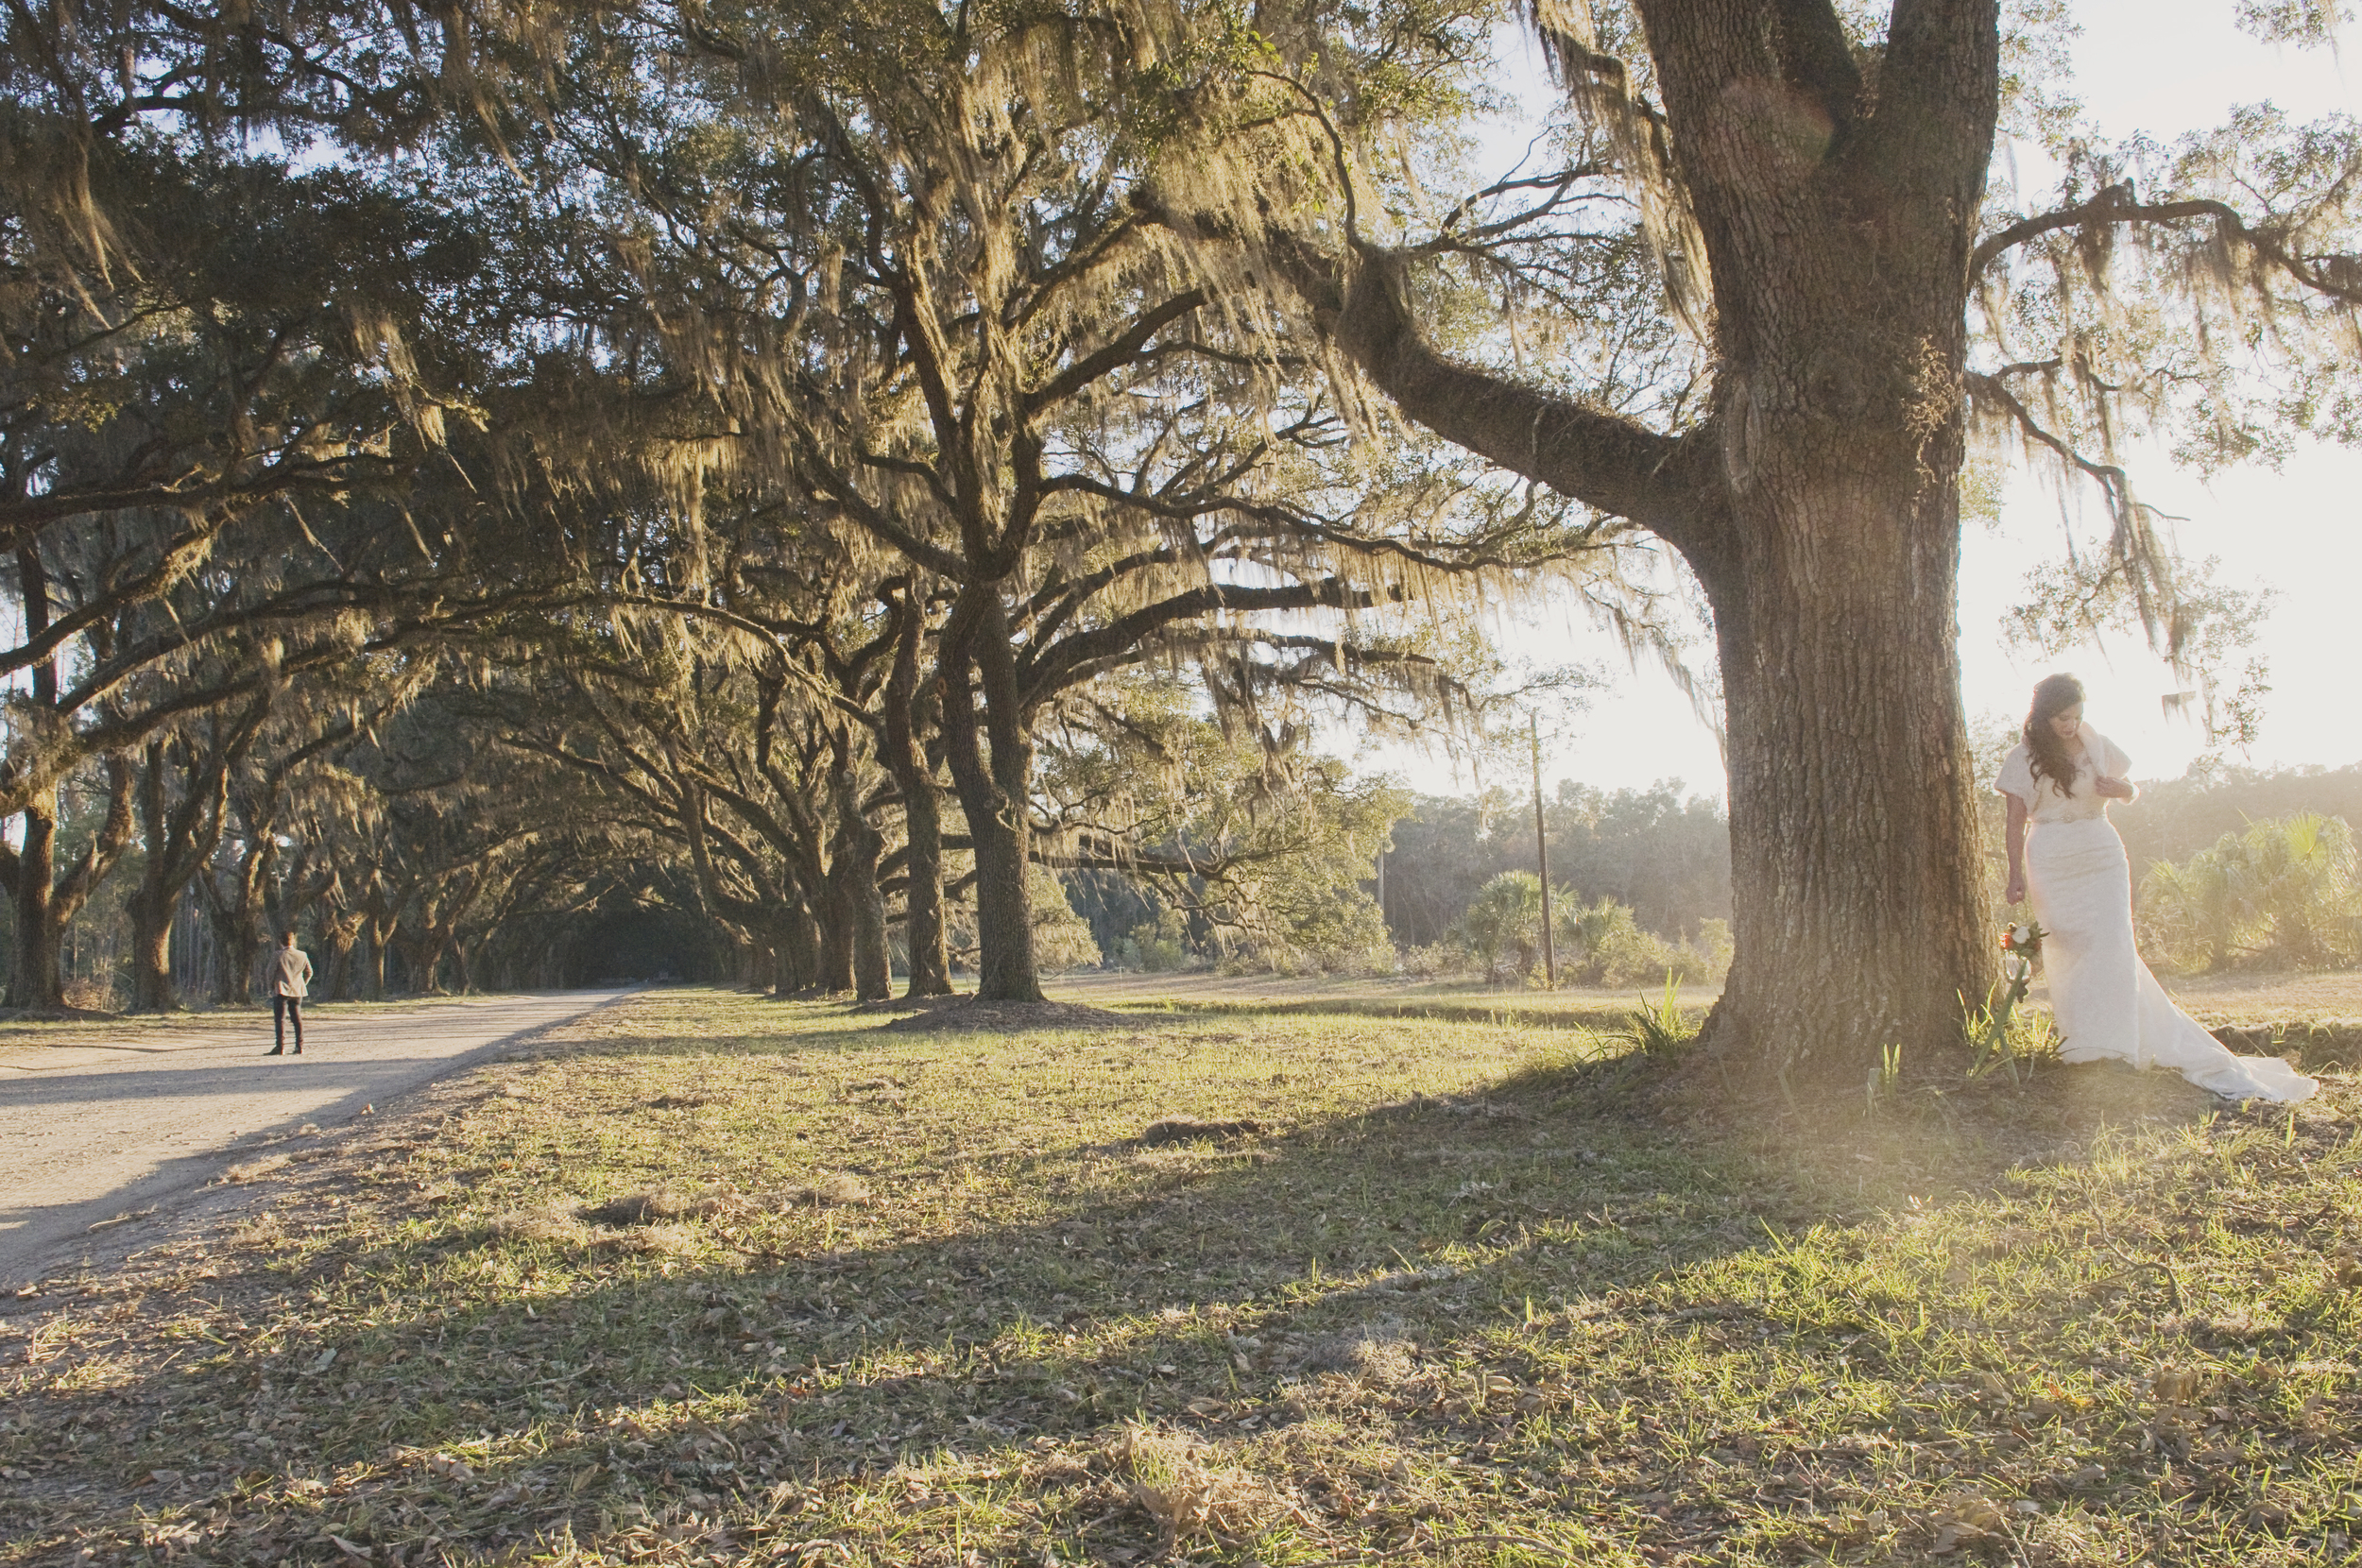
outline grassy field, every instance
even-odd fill
[[[1735,1118],[1690,1092],[1686,1065],[1581,1028],[1292,1013],[1137,1011],[1083,1029],[915,1032],[835,1008],[677,989],[612,1007],[254,1179],[258,1207],[234,1234],[155,1250],[105,1279],[52,1283],[0,1323],[0,1563],[484,1562],[1521,1564],[1895,1562],[2296,1564],[2351,1560],[2362,1537],[2362,1205],[2351,1078],[2300,1110],[2223,1110],[2167,1077],[2040,1064],[2030,1083],[1918,1082],[1819,1120]]]

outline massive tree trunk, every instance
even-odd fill
[[[776,995],[782,999],[813,988],[818,984],[820,970],[819,934],[813,915],[799,887],[790,887],[778,924]]]
[[[852,991],[855,914],[854,902],[841,876],[832,869],[814,891],[815,914],[818,930],[818,957],[817,989],[831,994]]]
[[[1032,758],[1005,622],[996,588],[970,584],[954,617],[963,628],[945,632],[946,688],[942,718],[947,757],[967,822],[977,865],[976,890],[980,951],[978,997],[984,1000],[1042,1000],[1035,951],[1031,893],[1029,799]],[[972,667],[982,687],[990,742],[989,759],[984,755],[968,671]]]
[[[266,825],[243,846],[233,871],[234,898],[222,898],[211,872],[199,883],[213,906],[217,927],[230,932],[231,960],[219,977],[215,1000],[228,1005],[248,1000],[257,983],[265,937],[266,889],[276,850]]]
[[[923,603],[915,585],[905,590],[894,670],[885,693],[883,756],[903,802],[906,841],[905,937],[908,953],[907,997],[948,995],[951,992],[945,925],[941,804],[935,781],[918,737],[936,705],[932,691],[921,692],[917,656],[924,622]]]
[[[882,850],[882,836],[863,815],[848,785],[840,786],[840,825],[832,848],[830,876],[836,903],[847,921],[849,983],[858,1000],[881,1000],[891,995],[890,963],[883,899],[877,872]]]
[[[1757,481],[1740,512],[1748,539],[1736,583],[1712,593],[1727,709],[1735,932],[1742,933],[1715,1029],[1789,1090],[1810,1082],[1850,1090],[1879,1064],[1879,1048],[1902,1045],[1912,1061],[1944,1053],[1959,1043],[1960,995],[1978,996],[1989,965],[1981,856],[1959,692],[1955,604],[1958,537],[1951,471],[1932,485],[1877,469],[1859,444],[1806,430],[1757,444]]]
[[[127,900],[132,919],[132,1011],[166,1011],[177,1005],[169,969],[169,942],[174,900],[181,884],[173,878],[172,825],[166,810],[165,780],[168,749],[163,742],[150,742],[145,749],[138,789],[139,816],[146,854],[140,883]]]
[[[8,992],[11,1005],[46,1012],[65,1005],[60,963],[64,932],[120,858],[131,835],[131,771],[121,757],[109,757],[104,764],[109,789],[108,811],[93,839],[60,878],[58,874],[59,790],[53,785],[38,791],[24,808],[22,843],[14,854],[0,850],[0,877],[12,895],[17,923],[17,946]],[[27,544],[17,551],[22,609],[28,637],[39,635],[50,626],[48,581],[37,544]],[[35,710],[54,713],[59,700],[56,661],[43,660],[31,667],[31,698]]]
[[[12,1006],[52,1012],[64,1005],[60,965],[60,928],[53,912],[58,792],[53,788],[41,792],[22,812],[22,841],[15,861],[16,954],[9,992]]]
[[[325,952],[322,967],[326,979],[321,990],[327,1001],[350,1000],[352,960],[357,933],[356,926],[347,918],[328,920],[323,927],[322,940]]]
[[[1298,260],[1296,281],[1347,349],[1412,418],[1497,462],[1652,531],[1682,552],[1711,603],[1727,711],[1736,964],[1710,1028],[1719,1047],[1784,1087],[1857,1087],[1890,1044],[1922,1059],[1958,1048],[1960,995],[1981,996],[1994,969],[1958,676],[1956,605],[1967,269],[1998,100],[1994,0],[1900,0],[1875,84],[1864,84],[1827,0],[1640,0],[1680,176],[1695,213],[1713,286],[1717,384],[1711,418],[1677,437],[1443,360],[1420,338],[1396,259],[1364,250],[1341,276]]]
[[[131,952],[132,980],[131,1011],[139,1012],[162,1012],[173,1010],[178,1004],[169,974],[171,907],[167,899],[159,917],[152,890],[145,886],[127,899],[132,918]]]
[[[219,1001],[229,1005],[248,1000],[258,981],[264,941],[258,916],[249,910],[238,910],[231,919],[231,959],[220,980]]]

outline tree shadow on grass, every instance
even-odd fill
[[[331,1556],[322,1529],[365,1547],[457,1542],[487,1552],[536,1538],[786,1541],[796,1503],[820,1536],[833,1493],[999,1474],[1030,1500],[1004,1535],[1111,1554],[1155,1550],[1164,1524],[1108,1456],[1110,1436],[1131,1422],[1218,1447],[1331,1445],[1344,1484],[1371,1490],[1388,1451],[1450,1464],[1498,1449],[1526,1390],[1553,1377],[1549,1345],[1606,1316],[1640,1315],[1671,1338],[1737,1319],[1787,1335],[1835,1337],[1844,1322],[1772,1324],[1756,1308],[1681,1283],[1797,1231],[1990,1184],[2028,1157],[2068,1160],[2099,1129],[2199,1110],[2165,1080],[2063,1068],[2031,1091],[1983,1086],[1899,1095],[1888,1107],[1752,1120],[1679,1092],[1685,1062],[1569,1052],[1466,1094],[1388,1104],[1233,1144],[1070,1146],[1011,1156],[1020,1213],[993,1221],[958,1214],[876,1246],[815,1247],[811,1217],[752,1216],[725,1204],[672,1227],[422,1221],[367,1253],[326,1251],[282,1273],[234,1273],[177,1304],[256,1316],[269,1295],[296,1325],[268,1350],[233,1338],[200,1373],[205,1400],[154,1360],[106,1389],[50,1394],[34,1421],[97,1426],[106,1408],[164,1407],[109,1451],[113,1495],[58,1507],[41,1525],[138,1540],[138,1510],[198,1517],[172,1482],[135,1483],[145,1466],[208,1474],[246,1501],[187,1540],[221,1552]],[[856,1028],[734,1043],[804,1066],[913,1042]],[[427,1305],[463,1262],[488,1277],[476,1298]],[[662,1043],[616,1040],[576,1056],[662,1054]]]

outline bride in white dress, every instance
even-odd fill
[[[2008,800],[2009,903],[2030,895],[2034,919],[2048,932],[2042,954],[2064,1062],[2108,1059],[2174,1068],[2194,1084],[2228,1099],[2298,1101],[2313,1096],[2319,1084],[2279,1059],[2235,1056],[2172,1003],[2135,949],[2127,852],[2106,814],[2111,801],[2135,799],[2128,756],[2083,721],[2084,690],[2073,675],[2058,674],[2038,684],[2021,744],[2009,753],[1994,787]]]

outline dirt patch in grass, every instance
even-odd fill
[[[899,1014],[883,1027],[896,1031],[987,1031],[1011,1033],[1045,1030],[1095,1029],[1123,1026],[1137,1021],[1130,1015],[1085,1004],[1053,1001],[989,1001],[967,996],[927,998],[892,1004]]]
[[[1127,1015],[1046,1032],[896,1035],[831,1007],[677,990],[633,998],[252,1185],[255,1206],[231,1233],[138,1257],[118,1275],[51,1283],[0,1320],[0,1562],[1017,1564],[1020,1563],[1781,1564],[1802,1562],[2288,1565],[2344,1560],[2357,1542],[2362,1170],[2350,1079],[2298,1109],[2225,1109],[2165,1076],[2037,1064],[2030,1082],[1921,1081],[1817,1116],[1734,1116],[1670,1091],[1700,1068],[1573,1030],[1353,1018]],[[1260,1124],[1258,1137],[1140,1145],[1140,1128],[1159,1116]],[[789,1201],[844,1179],[867,1202]]]
[[[1166,1145],[1205,1141],[1220,1143],[1258,1135],[1264,1131],[1262,1124],[1252,1119],[1210,1120],[1196,1116],[1181,1116],[1161,1118],[1149,1124],[1141,1133],[1139,1140],[1142,1146],[1152,1148]]]

